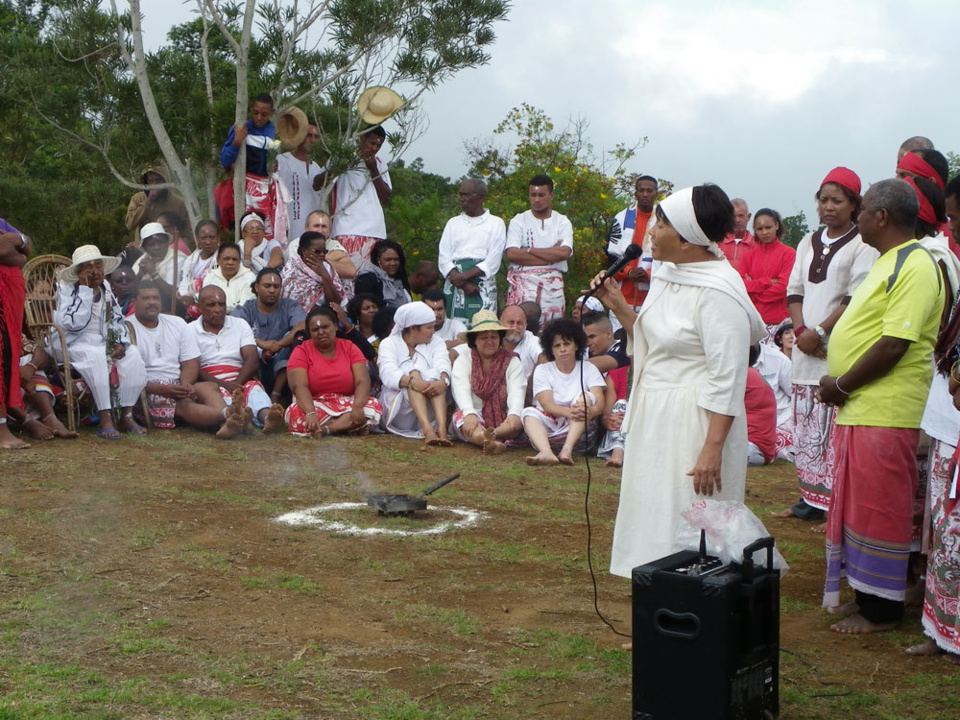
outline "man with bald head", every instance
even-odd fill
[[[193,332],[200,351],[200,368],[198,380],[216,383],[224,400],[231,410],[218,437],[234,437],[241,429],[249,432],[251,424],[261,427],[265,433],[282,432],[286,429],[283,419],[283,408],[278,404],[271,405],[270,398],[259,381],[259,357],[253,332],[246,320],[226,314],[226,294],[217,286],[209,285],[202,289],[197,300],[202,317],[187,326]]]
[[[929,138],[922,136],[914,136],[905,140],[900,146],[897,157],[897,164],[907,152],[912,152],[918,150],[930,150],[934,149],[934,144]]]
[[[451,219],[446,223],[439,245],[438,265],[441,276],[445,278],[444,289],[447,316],[469,323],[475,313],[484,310],[496,312],[497,302],[496,275],[499,269],[506,241],[506,227],[504,221],[483,207],[488,191],[482,180],[467,180],[462,183],[458,195],[461,214]]]
[[[918,481],[916,455],[922,418],[933,373],[932,356],[944,303],[945,288],[936,260],[915,238],[915,223],[920,208],[915,189],[902,180],[894,179],[874,183],[864,196],[858,220],[862,241],[881,253],[833,329],[827,359],[828,375],[820,379],[819,400],[838,407],[832,446],[835,457],[835,473],[828,514],[826,551],[827,561],[824,604],[831,613],[850,615],[832,626],[836,632],[858,634],[894,629],[903,614],[913,520],[913,501]],[[839,605],[840,581],[844,574],[856,594],[855,602]]]
[[[500,315],[500,323],[508,329],[503,339],[503,347],[509,352],[516,353],[521,361],[525,377],[529,379],[533,370],[538,363],[542,351],[538,337],[529,331],[527,316],[523,309],[517,305],[507,305]]]
[[[746,200],[735,198],[731,201],[734,211],[734,225],[733,232],[727,235],[719,245],[720,248],[732,266],[737,269],[743,257],[756,246],[755,237],[747,230],[751,216]]]

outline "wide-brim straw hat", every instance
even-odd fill
[[[389,88],[382,86],[374,86],[364,91],[358,100],[358,111],[364,122],[374,125],[378,125],[388,119],[404,105],[404,99],[398,94]]]
[[[102,260],[104,275],[108,275],[114,271],[121,263],[119,258],[111,256],[104,256],[96,245],[85,245],[79,247],[73,252],[71,265],[60,272],[59,278],[61,282],[72,283],[77,282],[79,278],[78,273],[78,269],[81,264],[98,260]]]
[[[508,331],[509,329],[501,324],[495,312],[488,310],[480,310],[472,316],[470,329],[459,334],[459,339],[465,342],[468,335],[488,331]]]
[[[309,129],[309,122],[305,113],[299,108],[294,106],[284,111],[277,119],[275,123],[277,137],[280,141],[283,148],[289,150],[295,149],[304,141]]]

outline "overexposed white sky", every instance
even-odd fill
[[[830,4],[812,0],[685,2],[630,0],[553,0],[549,3],[515,0],[507,22],[499,24],[489,65],[462,73],[423,99],[430,129],[404,155],[409,160],[421,155],[427,170],[456,179],[466,171],[463,140],[487,137],[512,108],[525,102],[543,109],[559,125],[579,116],[589,120],[589,137],[598,152],[648,136],[649,142],[627,168],[672,180],[679,187],[710,180],[719,184],[731,195],[745,198],[753,211],[767,205],[789,215],[801,210],[815,223],[813,196],[824,175],[837,164],[853,168],[866,183],[892,176],[899,142],[912,135],[928,135],[940,151],[960,150],[955,56],[947,56],[960,23],[960,3],[943,0],[840,0]],[[193,3],[176,4],[170,0],[141,0],[148,46],[158,46],[171,24],[189,19]]]

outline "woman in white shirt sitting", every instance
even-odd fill
[[[265,267],[281,267],[284,263],[283,251],[279,243],[275,240],[266,240],[263,218],[257,212],[249,212],[241,218],[240,225],[242,240],[243,262],[244,266],[251,269],[254,274]]]
[[[256,278],[255,274],[241,264],[241,249],[236,243],[224,243],[219,246],[217,253],[217,267],[208,272],[203,281],[203,286],[214,285],[223,289],[226,296],[227,313],[251,299],[255,298],[252,286]]]

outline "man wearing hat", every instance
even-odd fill
[[[370,88],[363,93],[358,102],[358,110],[364,122],[373,125],[362,132],[359,138],[358,153],[362,161],[336,178],[331,204],[331,212],[333,217],[332,238],[342,245],[359,274],[371,268],[369,260],[372,247],[378,241],[387,237],[383,208],[392,198],[392,187],[387,164],[376,155],[386,138],[386,132],[381,125],[401,108],[404,102],[398,94],[388,88],[379,86]],[[326,182],[326,171],[315,179],[314,188],[320,190]],[[346,288],[352,297],[352,283]]]
[[[285,147],[299,139],[292,151],[280,154],[277,159],[277,174],[284,183],[289,194],[287,205],[287,215],[288,225],[285,246],[299,237],[304,232],[307,217],[314,211],[320,210],[320,198],[314,187],[314,180],[322,173],[322,169],[311,157],[312,146],[319,138],[319,130],[315,125],[309,124],[305,113],[295,106],[277,120],[278,134]],[[287,126],[296,131],[288,140],[285,136]]]
[[[180,282],[187,256],[172,246],[172,236],[165,231],[160,222],[145,224],[141,230],[141,249],[143,253],[131,267],[137,276],[138,281],[151,280],[158,286],[163,300],[163,307],[169,311],[171,307],[171,301]]]
[[[136,347],[131,345],[129,335],[116,299],[105,276],[117,268],[120,262],[117,258],[104,256],[95,245],[84,245],[74,251],[71,265],[59,273],[58,300],[53,320],[65,333],[70,363],[90,389],[101,423],[96,435],[104,439],[116,440],[121,438],[113,420],[109,377],[111,365],[116,368],[119,377],[120,429],[130,434],[145,435],[147,431],[134,420],[132,411],[146,383],[145,365]]]

